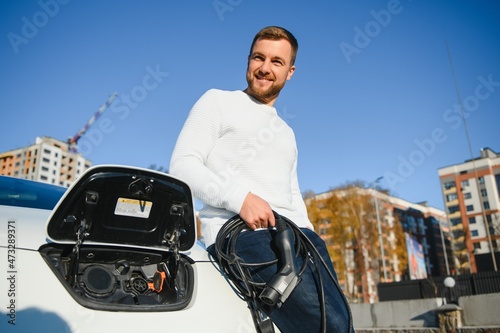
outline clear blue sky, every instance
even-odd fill
[[[411,202],[426,201],[438,208],[443,207],[437,169],[470,159],[464,127],[457,111],[458,100],[446,45],[451,53],[475,157],[483,146],[500,152],[500,1],[433,1],[429,0],[373,1],[264,1],[260,0],[180,1],[97,1],[65,0],[13,1],[0,3],[1,73],[0,105],[1,115],[0,152],[32,144],[37,136],[48,136],[63,140],[75,134],[114,91],[120,96],[79,143],[85,156],[95,164],[114,163],[147,167],[153,164],[167,168],[176,138],[191,107],[200,95],[210,88],[233,90],[245,88],[246,59],[252,37],[261,28],[268,25],[281,25],[293,32],[300,41],[295,76],[287,85],[275,106],[295,131],[299,149],[299,178],[302,191],[310,190],[319,193],[344,183],[356,180],[372,181],[384,175],[381,185],[390,189],[394,195]]]

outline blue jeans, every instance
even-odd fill
[[[320,271],[323,284],[326,312],[326,332],[349,332],[351,327],[349,323],[350,311],[342,294],[321,263],[317,267],[309,260],[305,271],[302,275],[300,282],[282,305],[268,314],[282,333],[312,333],[321,332],[321,318],[320,291],[318,275],[318,270]],[[240,233],[236,245],[236,251],[245,263],[265,262],[275,259],[276,255],[273,249],[273,231],[248,231]],[[301,229],[314,245],[332,273],[335,279],[337,278],[324,242],[313,230]],[[276,263],[270,266],[257,268],[252,270],[252,279],[257,282],[267,282],[279,269]],[[303,259],[300,255],[297,261],[298,267],[302,267]],[[214,247],[210,246],[208,250],[215,259]]]

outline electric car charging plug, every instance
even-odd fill
[[[299,282],[299,270],[295,261],[296,257],[294,243],[294,233],[292,229],[280,216],[276,216],[276,228],[277,232],[274,240],[275,244],[281,264],[281,268],[271,279],[266,285],[259,296],[260,300],[266,304],[272,306],[281,306],[285,301]]]
[[[158,271],[154,274],[153,281],[148,283],[148,288],[158,293],[160,293],[162,291],[166,278],[166,273],[162,271]]]

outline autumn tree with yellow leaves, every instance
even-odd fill
[[[351,302],[374,302],[377,298],[377,285],[381,280],[383,273],[375,203],[375,198],[362,181],[345,184],[321,195],[306,195],[306,203],[310,220],[321,237],[325,240],[340,283]],[[407,266],[406,248],[402,226],[395,216],[395,221],[390,226],[382,217],[392,214],[390,207],[378,201],[381,225],[384,250],[386,261],[386,272],[390,270],[391,274],[400,274]],[[389,241],[388,235],[393,235]],[[392,258],[398,258],[394,262]]]

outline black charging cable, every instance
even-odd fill
[[[348,328],[352,329],[352,315],[346,298],[337,281],[311,240],[307,237],[297,225],[287,218],[275,212],[276,226],[276,233],[274,240],[277,251],[277,258],[268,262],[250,263],[244,262],[238,255],[236,249],[237,240],[241,232],[245,230],[251,232],[239,215],[235,215],[221,227],[214,244],[214,250],[219,264],[228,278],[232,281],[239,294],[248,303],[257,331],[261,333],[274,332],[272,323],[265,313],[270,313],[274,308],[279,307],[284,303],[293,290],[300,282],[300,278],[307,266],[307,262],[312,262],[315,266],[318,275],[319,297],[321,312],[321,332],[326,332],[326,317],[324,285],[320,270],[320,266],[324,267],[342,297],[347,309],[349,317]],[[258,267],[268,266],[279,262],[281,265],[277,273],[266,283],[254,281],[250,269]],[[302,268],[297,267],[296,260],[299,255],[303,258]]]

